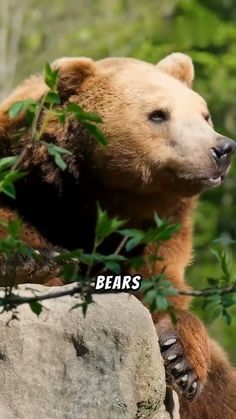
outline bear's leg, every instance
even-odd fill
[[[167,384],[171,386],[181,397],[181,395],[190,400],[194,400],[201,392],[206,382],[210,363],[210,347],[208,335],[203,325],[200,320],[186,310],[176,310],[176,324],[173,324],[168,314],[164,314],[156,313],[152,315],[159,338],[160,346],[165,365]]]
[[[214,342],[210,340],[211,359],[206,383],[202,392],[194,402],[190,403],[184,397],[180,398],[180,413],[181,419],[236,419],[236,371],[231,367],[227,358],[221,348]]]

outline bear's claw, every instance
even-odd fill
[[[203,386],[192,366],[186,358],[184,348],[178,338],[177,332],[173,330],[170,336],[170,331],[167,336],[165,333],[164,336],[159,336],[160,346],[162,355],[164,362],[166,373],[167,384],[171,386],[179,395],[183,395],[192,401],[199,395],[203,387]]]

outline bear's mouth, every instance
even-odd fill
[[[212,187],[220,185],[224,179],[224,175],[220,175],[220,176],[205,178],[203,178],[199,179],[203,185],[205,185],[209,187]]]
[[[225,178],[225,174],[219,174],[215,176],[208,176],[210,177],[202,176],[198,177],[193,180],[193,183],[197,184],[202,188],[213,188],[218,186],[222,183]]]
[[[193,176],[189,177],[177,176],[177,177],[181,183],[182,181],[184,186],[185,184],[185,193],[188,189],[194,193],[198,193],[208,188],[213,188],[218,187],[222,183],[225,178],[225,174],[218,174],[214,176],[197,176],[193,177]]]
[[[226,173],[218,173],[212,176],[201,175],[199,176],[187,175],[183,176],[176,173],[176,178],[180,180],[181,181],[186,182],[193,186],[204,187],[214,187],[219,185],[223,182],[228,171],[226,171]]]

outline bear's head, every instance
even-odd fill
[[[129,58],[108,58],[96,62],[86,58],[64,58],[56,61],[53,66],[59,68],[59,92],[64,102],[71,101],[82,105],[86,110],[98,112],[103,120],[102,129],[108,140],[108,147],[102,147],[94,142],[89,154],[89,164],[96,176],[106,187],[149,196],[172,193],[182,196],[191,196],[198,193],[205,187],[220,184],[228,169],[231,155],[235,148],[236,143],[215,131],[211,119],[206,103],[202,97],[191,89],[194,76],[194,69],[190,57],[180,53],[173,53],[155,65]]]

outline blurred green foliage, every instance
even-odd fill
[[[233,138],[236,137],[236,1],[232,0],[100,0],[51,0],[49,6],[48,1],[24,0],[20,2],[9,0],[11,7],[17,8],[22,7],[24,16],[21,34],[19,41],[17,70],[13,79],[15,84],[31,73],[41,71],[44,63],[61,56],[82,55],[100,58],[107,56],[131,56],[152,62],[156,62],[165,55],[174,51],[181,51],[190,55],[194,60],[196,72],[196,79],[194,87],[208,102],[216,128],[220,132]],[[231,174],[221,187],[205,193],[195,213],[195,260],[193,266],[188,269],[189,282],[196,288],[205,286],[207,277],[217,276],[218,266],[210,250],[212,240],[218,237],[227,237],[235,239],[236,235],[236,163],[232,166]],[[236,360],[234,345],[236,337],[236,313],[235,311],[232,326],[225,326],[219,321],[209,326],[210,333],[220,341],[231,354],[232,359]],[[232,260],[236,259],[236,248],[232,247]],[[198,312],[198,306],[194,303],[194,309]],[[236,261],[231,268],[236,270]],[[208,320],[201,311],[204,319],[208,324]]]

